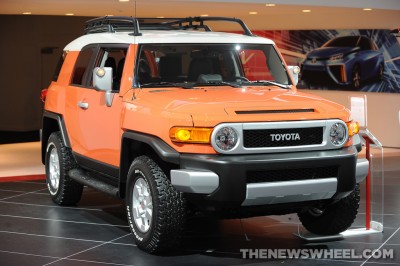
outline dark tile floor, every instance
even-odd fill
[[[305,242],[293,234],[299,229],[296,215],[275,216],[238,220],[223,220],[219,221],[208,218],[199,218],[189,221],[182,248],[173,254],[161,256],[150,255],[143,252],[136,247],[127,225],[124,208],[124,202],[111,198],[104,194],[85,187],[83,198],[77,207],[59,207],[52,202],[48,194],[44,181],[0,182],[0,265],[166,265],[345,265],[400,265],[400,195],[399,191],[400,179],[400,156],[392,156],[385,159],[384,216],[379,214],[382,186],[374,186],[373,205],[374,218],[381,221],[383,216],[384,232],[375,234],[355,236],[339,241],[313,243]],[[367,249],[372,250],[377,249],[379,253],[385,250],[393,250],[395,259],[359,258],[289,259],[243,259],[241,249],[282,249],[351,250],[358,255]],[[360,213],[353,227],[363,227],[365,218],[365,201],[362,197]]]

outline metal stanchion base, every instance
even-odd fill
[[[343,240],[348,237],[364,235],[374,234],[383,232],[383,226],[380,222],[371,221],[370,225],[370,229],[368,231],[366,228],[362,228],[350,229],[336,235],[329,235],[327,236],[323,235],[319,235],[308,232],[308,231],[303,233],[298,230],[298,232],[293,234],[306,242],[314,243],[312,242],[323,242],[336,241]]]

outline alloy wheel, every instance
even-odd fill
[[[59,157],[57,151],[58,150],[54,147],[53,147],[50,153],[49,164],[49,179],[51,187],[56,191],[57,191],[59,187],[60,177],[60,166]]]
[[[132,196],[132,207],[133,211],[134,221],[137,227],[142,233],[146,233],[149,229],[151,227],[153,210],[152,198],[149,187],[147,183],[144,179],[140,177],[136,181],[134,185]]]

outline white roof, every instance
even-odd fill
[[[189,31],[179,30],[163,31],[157,30],[142,30],[142,36],[134,36],[130,35],[130,32],[104,33],[95,33],[81,36],[70,43],[63,50],[72,51],[79,51],[87,45],[95,43],[129,44],[152,43],[243,43],[266,44],[274,44],[274,42],[265,38],[249,36],[239,34],[220,32]]]

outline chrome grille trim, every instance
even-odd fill
[[[215,127],[211,136],[211,143],[213,147],[218,153],[227,154],[253,154],[268,153],[291,152],[303,151],[324,150],[328,150],[341,148],[342,146],[333,145],[330,140],[329,131],[332,125],[336,123],[340,123],[344,125],[346,130],[346,143],[348,138],[347,125],[342,120],[336,119],[331,119],[327,120],[319,120],[297,121],[273,122],[236,123],[224,123],[220,124]],[[245,148],[243,144],[243,130],[282,129],[311,128],[314,127],[323,127],[323,134],[322,143],[318,144],[310,145],[291,146],[275,147]],[[239,134],[238,142],[232,150],[228,151],[224,151],[218,148],[215,142],[215,133],[221,128],[226,126],[234,128]]]

